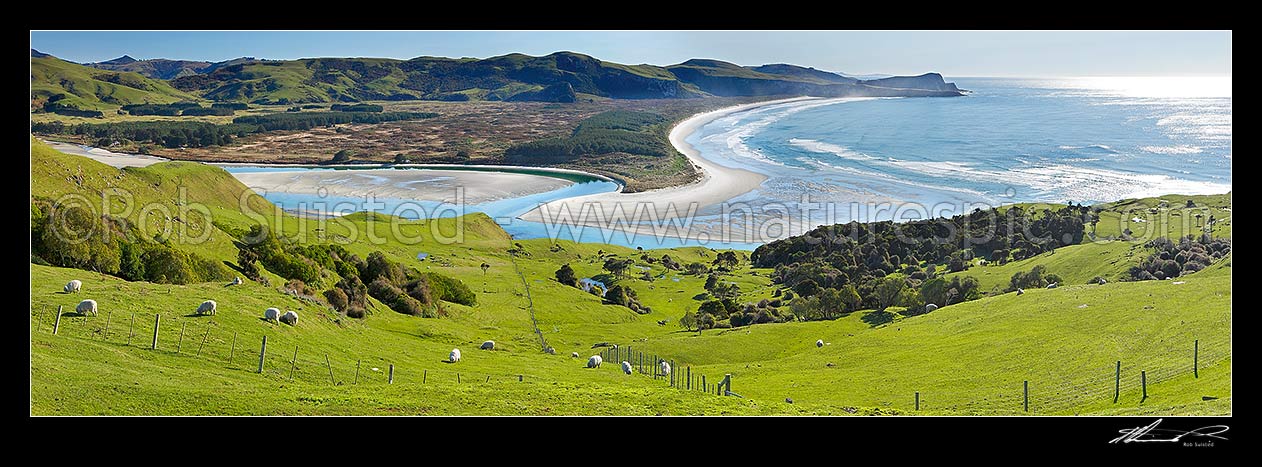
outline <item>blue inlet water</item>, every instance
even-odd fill
[[[1229,192],[1231,185],[1231,100],[1229,77],[1224,92],[1219,85],[1208,97],[1169,97],[1170,91],[1143,81],[1131,83],[1103,80],[954,79],[961,88],[974,91],[969,96],[948,98],[842,99],[788,103],[735,114],[711,122],[687,139],[706,157],[724,165],[749,169],[771,177],[757,191],[738,200],[756,203],[778,202],[793,207],[806,195],[815,203],[877,202],[939,204],[1028,202],[1097,202],[1174,193],[1200,194]],[[848,209],[839,207],[838,223],[848,220]]]
[[[800,217],[804,201],[814,207],[801,227],[792,227],[792,234],[821,223],[899,219],[894,208],[874,209],[862,205],[888,203],[895,207],[917,204],[933,215],[953,215],[980,206],[1033,201],[1090,203],[1173,193],[1195,194],[1224,193],[1231,190],[1231,107],[1230,78],[1212,83],[1109,80],[951,79],[972,94],[949,98],[825,99],[771,105],[729,115],[711,122],[687,138],[707,160],[768,175],[768,179],[757,190],[733,200],[759,208],[777,204]],[[466,207],[496,217],[514,217],[543,202],[616,189],[609,181],[588,181],[550,192]],[[633,238],[588,227],[580,233],[561,229],[561,238],[657,248],[697,244],[677,239]],[[545,225],[514,219],[502,226],[517,238],[549,237]],[[312,196],[277,194],[264,196],[288,209]],[[706,246],[751,249],[757,244],[708,242]],[[418,203],[432,212],[437,203]],[[378,200],[390,204],[412,200]]]

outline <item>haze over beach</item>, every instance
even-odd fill
[[[1231,31],[31,31],[30,252],[31,415],[495,415],[1131,416],[1149,417],[1230,416],[1232,412],[1232,118]],[[1150,441],[1186,428],[1173,422],[1167,430],[1122,430],[1119,440]],[[1195,441],[1226,440],[1202,428]],[[1061,430],[1056,440],[1096,430]]]

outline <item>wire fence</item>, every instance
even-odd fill
[[[234,331],[222,328],[212,316],[101,311],[96,317],[49,309],[31,310],[31,330],[223,363],[225,369],[258,373],[269,379],[317,384],[468,383],[489,384],[540,380],[540,376],[529,373],[497,373],[471,372],[441,364],[426,369],[413,360],[402,366],[386,356],[358,354],[349,351],[304,348],[302,344],[280,333]],[[918,410],[959,413],[1070,413],[1076,408],[1114,400],[1137,390],[1155,395],[1147,386],[1190,375],[1230,358],[1230,340],[1188,342],[1185,357],[1175,352],[1149,358],[1129,358],[1083,368],[1064,377],[1020,380],[1018,369],[1009,369],[997,384],[993,375],[952,380],[946,386],[960,389],[951,391],[918,391],[909,387],[905,402],[885,402],[887,406],[913,411]],[[616,371],[622,371],[622,361],[630,365],[633,374],[658,380],[675,389],[733,396],[731,375],[706,374],[627,345],[605,347],[597,354]],[[1083,379],[1081,373],[1098,371],[1098,375]],[[881,388],[880,394],[902,393]]]
[[[412,361],[402,365],[382,355],[358,355],[352,352],[308,347],[280,333],[244,332],[225,329],[211,316],[101,311],[97,316],[84,316],[77,313],[58,313],[56,309],[32,311],[32,331],[111,344],[221,363],[225,369],[256,373],[273,380],[332,385],[412,383],[500,383],[534,381],[541,378],[529,372],[513,373],[489,373],[458,369],[436,360],[434,367],[424,367]]]
[[[534,311],[533,301],[528,283],[515,260],[516,254],[510,254],[510,259],[514,267],[514,271],[519,277],[523,285],[527,302],[527,309],[529,312],[533,329],[536,334],[539,338],[542,351],[549,352],[550,347],[548,345],[542,331],[539,329]]]

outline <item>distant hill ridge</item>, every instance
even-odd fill
[[[221,62],[158,59],[138,60],[126,55],[112,60],[82,65],[55,59],[32,49],[33,87],[57,89],[59,81],[40,82],[48,73],[37,73],[50,58],[64,68],[76,66],[98,73],[107,72],[135,73],[145,78],[163,80],[178,92],[213,101],[283,104],[377,100],[520,100],[566,102],[595,97],[620,99],[679,98],[731,96],[807,95],[825,97],[860,96],[957,96],[963,93],[937,73],[866,80],[792,64],[773,64],[749,67],[714,59],[693,59],[671,66],[619,64],[572,52],[558,52],[542,56],[511,54],[483,59],[467,58],[421,57],[405,60],[375,58],[317,58],[293,60],[263,60],[244,58]],[[66,89],[65,94],[83,97],[83,89]]]

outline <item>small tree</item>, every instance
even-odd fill
[[[883,311],[890,306],[894,305],[899,299],[905,284],[903,279],[899,277],[888,276],[881,279],[878,283],[874,291],[877,299],[879,311]]]
[[[840,289],[839,290],[841,300],[845,307],[845,310],[849,312],[854,311],[858,308],[862,301],[860,296],[854,285],[848,284]]]
[[[630,265],[628,260],[620,260],[616,258],[610,258],[604,263],[603,268],[613,274],[620,279],[624,275],[626,270]]]
[[[555,272],[556,279],[561,283],[573,287],[578,287],[578,279],[574,271],[569,264],[565,264]]]
[[[681,317],[679,321],[680,326],[688,331],[692,331],[696,327],[697,323],[697,318],[695,312],[687,311]]]

